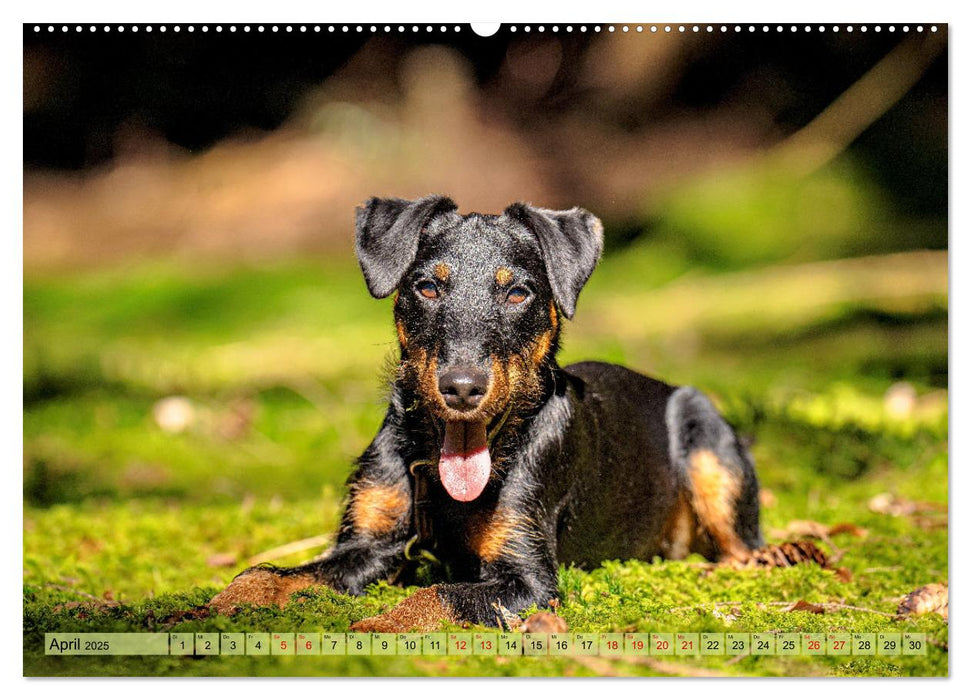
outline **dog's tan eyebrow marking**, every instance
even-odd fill
[[[370,484],[358,484],[353,493],[349,508],[350,519],[356,532],[366,532],[376,535],[384,535],[390,533],[407,513],[409,505],[409,496],[402,487]]]
[[[507,284],[512,280],[513,274],[509,268],[505,267],[499,267],[495,273],[495,279],[498,284],[503,286]]]
[[[450,275],[450,267],[446,263],[440,262],[433,267],[433,274],[438,280],[443,282],[448,280]]]

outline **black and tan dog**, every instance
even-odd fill
[[[594,567],[609,559],[679,558],[695,551],[712,560],[742,558],[761,545],[757,480],[751,459],[728,424],[696,388],[675,387],[615,365],[587,362],[561,368],[555,360],[563,317],[572,319],[579,295],[602,253],[601,221],[581,208],[558,212],[515,203],[500,215],[458,214],[451,199],[435,195],[415,201],[373,199],[357,211],[357,253],[370,293],[379,298],[393,294],[400,358],[384,423],[349,479],[349,499],[335,547],[322,559],[294,568],[261,567],[245,571],[210,603],[223,612],[240,603],[284,605],[293,591],[317,584],[360,595],[368,584],[400,573],[419,551],[433,556],[447,568],[446,582],[422,589],[385,615],[360,622],[355,629],[385,631],[432,628],[446,620],[496,625],[498,606],[516,612],[532,605],[546,606],[557,594],[558,562]]]

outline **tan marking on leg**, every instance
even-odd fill
[[[258,606],[276,605],[282,608],[288,603],[291,594],[301,589],[315,585],[319,583],[309,575],[284,576],[267,569],[254,569],[240,574],[221,592],[212,598],[209,604],[222,614],[230,614],[236,611],[240,605],[247,604]]]
[[[467,539],[470,547],[484,562],[491,562],[510,551],[511,540],[518,534],[524,532],[529,522],[529,518],[511,509],[500,508],[490,513],[485,513],[474,518],[470,521]]]
[[[364,484],[354,486],[349,507],[349,515],[355,531],[370,533],[376,535],[384,535],[392,532],[407,513],[409,505],[409,496],[404,489],[396,486],[374,485]]]
[[[728,468],[721,464],[716,455],[709,450],[698,450],[690,455],[689,475],[692,489],[692,505],[701,524],[709,533],[720,551],[720,558],[724,560],[747,555],[748,549],[740,539],[735,530],[736,506],[740,491],[741,485]]]
[[[446,263],[440,262],[433,267],[433,274],[438,280],[443,282],[448,280],[450,275],[450,267]]]
[[[664,557],[668,559],[684,559],[690,552],[697,525],[693,512],[685,497],[681,495],[670,518],[666,524],[662,537],[661,547]]]
[[[438,629],[443,621],[454,623],[459,621],[452,609],[439,598],[437,585],[421,589],[401,602],[386,613],[361,620],[351,625],[351,630],[357,632],[391,632],[426,631]]]
[[[506,285],[513,279],[513,273],[509,268],[503,267],[499,267],[496,271],[495,276],[496,281],[501,287]]]

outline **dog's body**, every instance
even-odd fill
[[[618,366],[592,362],[560,368],[555,361],[562,317],[572,318],[579,293],[598,261],[602,245],[601,222],[584,210],[552,211],[514,204],[502,216],[458,215],[450,199],[432,196],[415,202],[372,199],[357,215],[357,251],[369,289],[376,298],[396,292],[395,315],[401,358],[384,423],[349,481],[350,496],[335,547],[321,560],[293,569],[259,568],[246,571],[212,601],[221,610],[240,602],[283,604],[293,591],[318,583],[358,595],[373,581],[401,574],[420,552],[444,564],[449,582],[423,589],[387,614],[361,622],[355,628],[388,631],[434,627],[443,619],[495,625],[499,608],[516,612],[556,597],[558,563],[593,567],[608,559],[679,558],[696,551],[713,560],[743,557],[761,545],[757,482],[752,462],[727,423],[701,393],[688,387],[676,388]]]

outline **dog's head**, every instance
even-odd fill
[[[445,490],[456,500],[473,501],[485,487],[492,469],[487,440],[488,431],[514,407],[526,409],[535,405],[542,392],[544,370],[552,366],[558,342],[561,315],[572,319],[580,292],[595,267],[602,250],[602,225],[596,217],[580,208],[562,211],[546,210],[519,203],[509,206],[502,215],[458,214],[454,202],[443,196],[431,196],[415,201],[373,198],[357,211],[356,250],[370,293],[379,299],[396,292],[394,312],[401,352],[399,380],[412,388],[432,419],[442,421],[444,427],[439,470]]]

